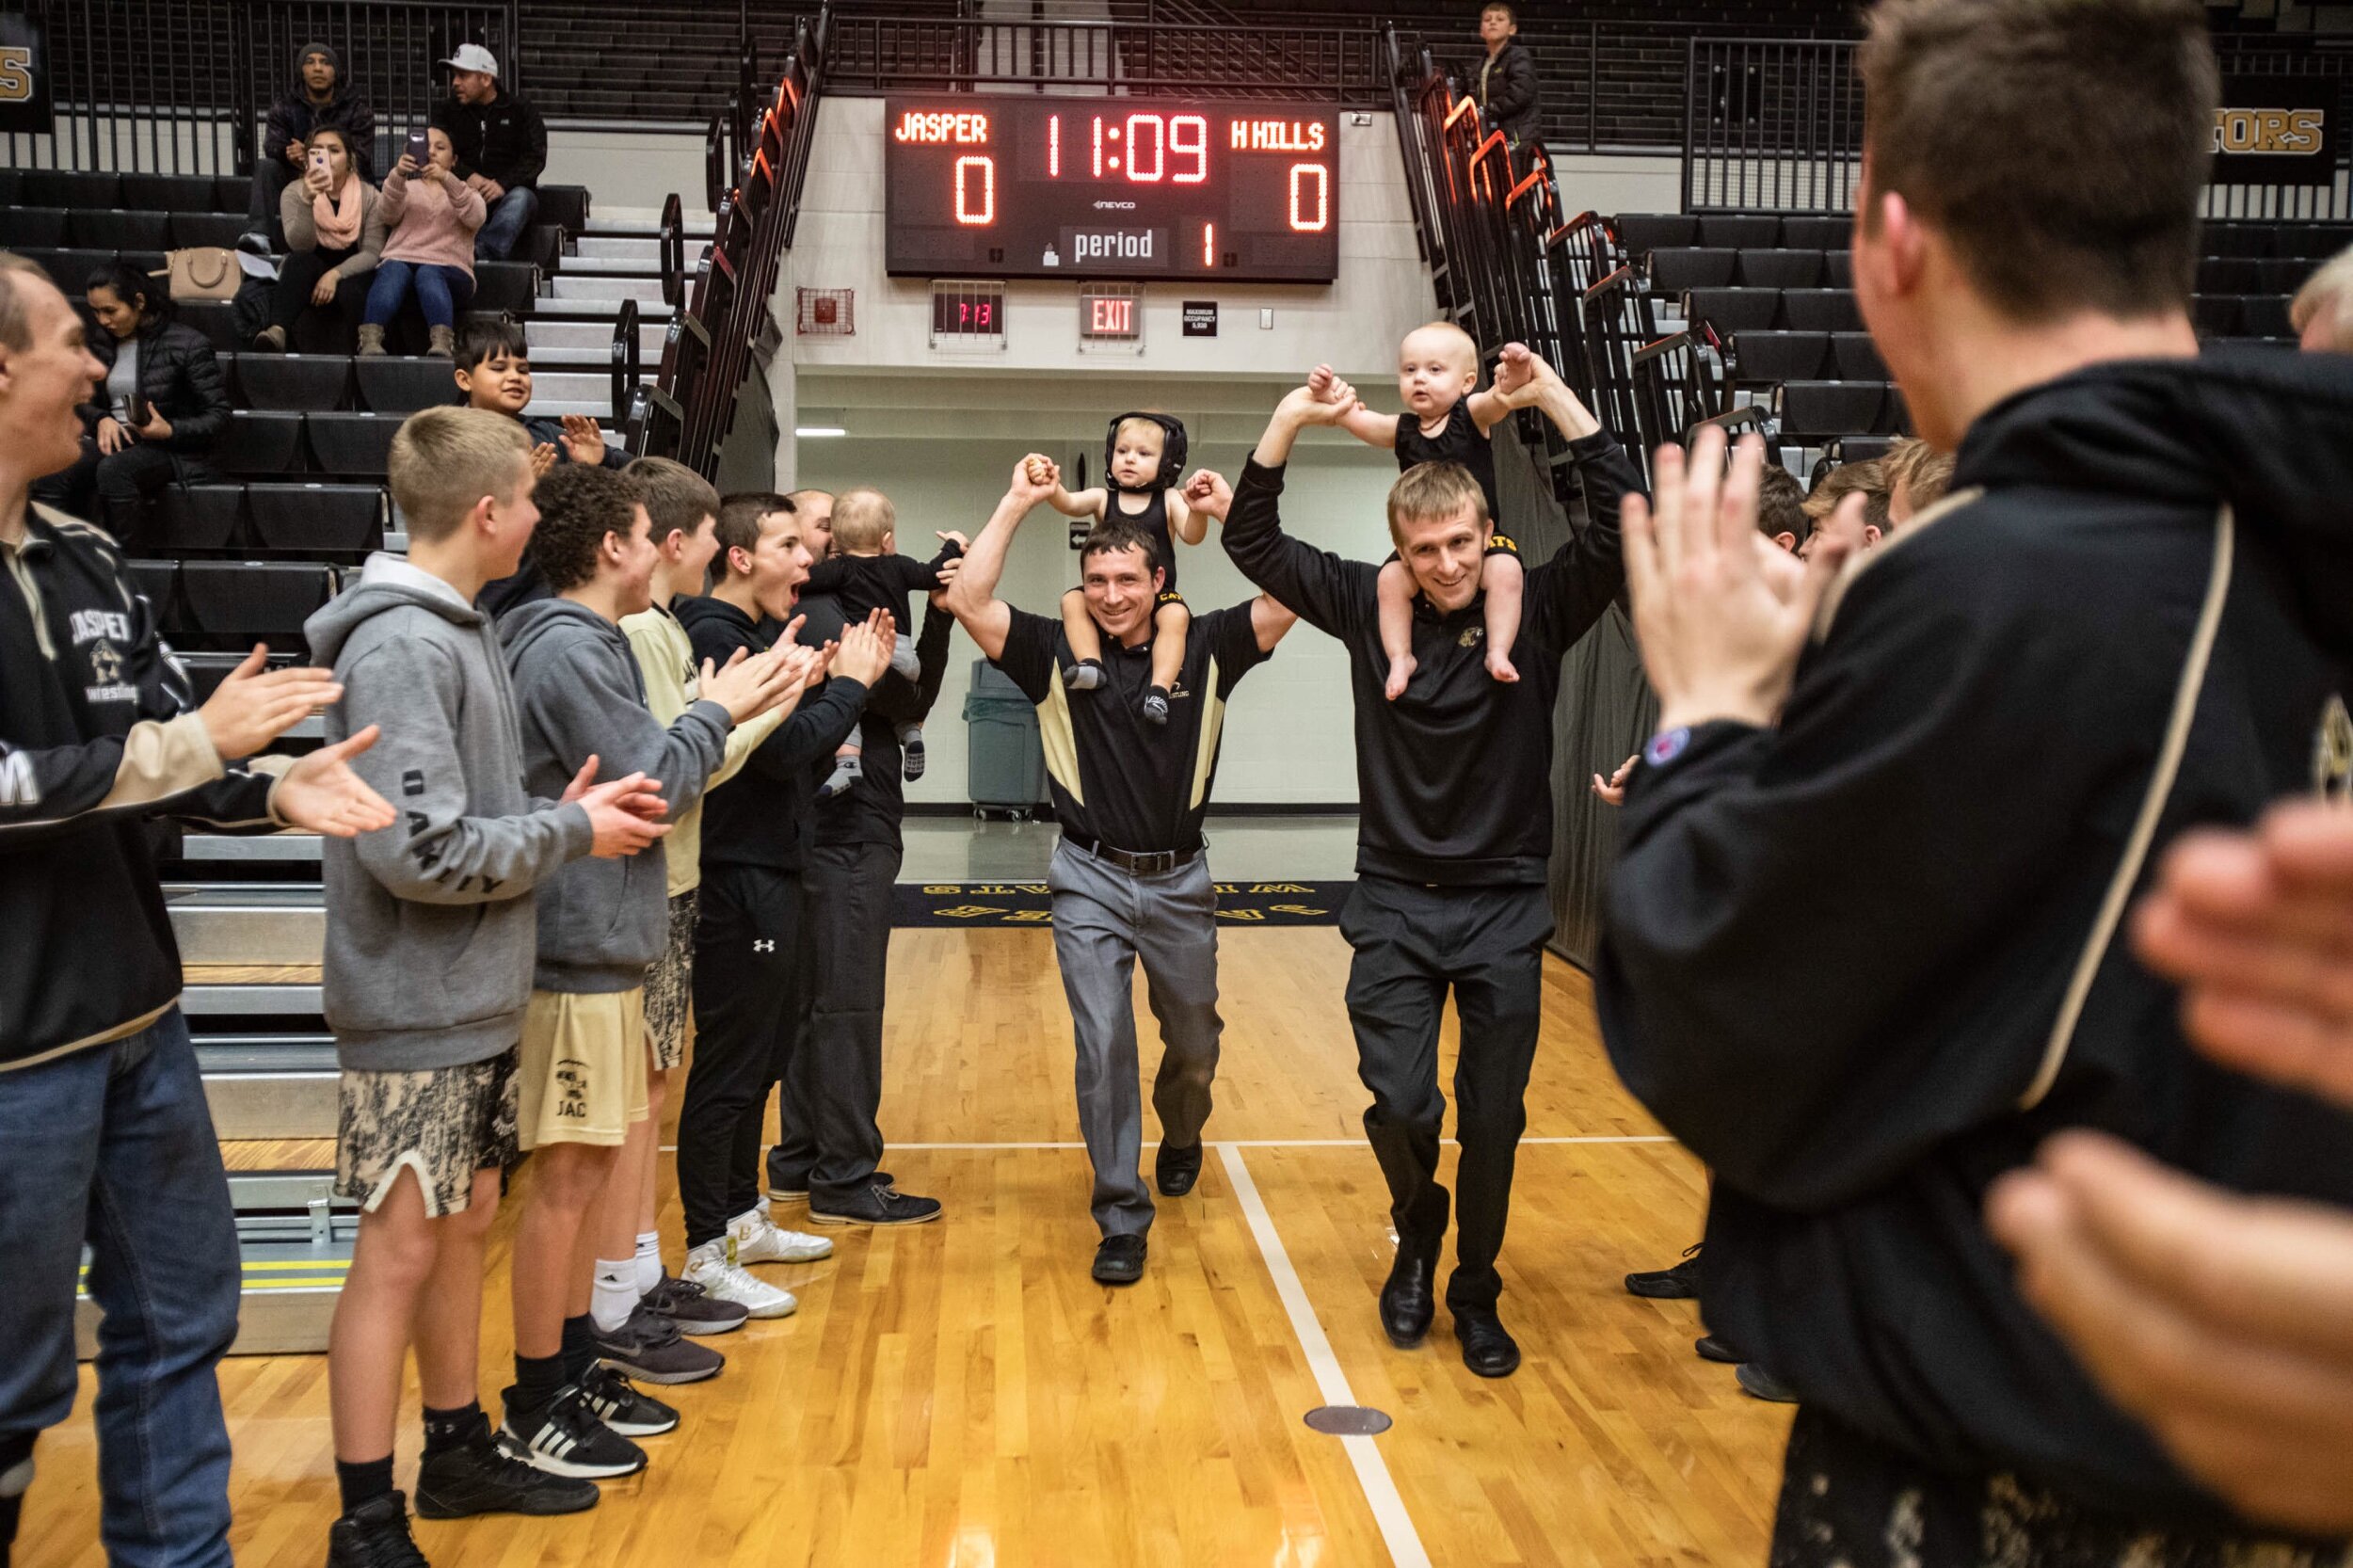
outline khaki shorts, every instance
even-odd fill
[[[668,936],[664,954],[648,969],[645,985],[645,1012],[654,1055],[654,1066],[663,1070],[676,1069],[684,1060],[688,1021],[691,1010],[692,965],[699,889],[690,889],[668,900]]]
[[[520,1048],[520,1144],[526,1150],[559,1142],[611,1146],[624,1143],[630,1126],[648,1117],[648,1050],[643,987],[610,993],[556,993],[534,990],[527,1007]]]
[[[508,1168],[518,1160],[518,1050],[512,1047],[492,1059],[451,1067],[413,1071],[344,1070],[341,1075],[335,1192],[374,1212],[404,1169],[414,1170],[429,1218],[456,1214],[469,1208],[477,1172]]]

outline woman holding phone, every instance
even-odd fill
[[[358,173],[352,150],[340,130],[323,125],[312,132],[300,182],[288,185],[280,198],[280,218],[290,249],[269,300],[268,324],[253,338],[256,349],[283,353],[305,312],[333,311],[337,340],[318,346],[321,351],[348,352],[353,333],[362,319],[372,274],[377,268],[386,235],[379,193]]]
[[[79,409],[85,428],[80,457],[72,466],[35,484],[35,497],[76,517],[94,518],[134,554],[151,540],[147,502],[168,483],[216,483],[220,476],[204,459],[232,419],[232,406],[218,361],[210,342],[198,330],[169,319],[169,299],[162,284],[128,264],[116,262],[95,270],[88,283],[87,302],[101,329],[88,348],[107,368],[94,399]]]
[[[452,176],[456,152],[445,132],[434,128],[410,135],[408,148],[386,181],[376,210],[386,228],[380,261],[368,295],[359,343],[360,355],[385,354],[385,330],[413,296],[427,324],[430,355],[454,359],[456,318],[474,295],[473,238],[488,215],[483,197]]]

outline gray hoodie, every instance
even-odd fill
[[[313,615],[305,627],[316,663],[332,666],[345,695],[326,717],[329,742],[374,724],[382,726],[379,741],[351,764],[403,817],[392,828],[323,844],[327,923],[323,1005],[345,1068],[416,1071],[488,1060],[517,1043],[530,993],[536,933],[533,889],[592,847],[592,827],[583,808],[532,797],[525,790],[515,699],[491,624],[447,584],[392,555],[371,556],[358,583]]]
[[[620,626],[569,599],[550,599],[523,604],[507,613],[498,625],[520,712],[526,786],[536,792],[560,792],[590,755],[600,759],[599,778],[613,779],[640,771],[658,782],[673,817],[694,806],[723,759],[732,718],[716,701],[697,701],[666,728],[650,712],[635,654]],[[542,890],[538,903],[538,943],[534,985],[542,990],[569,993],[622,992],[643,984],[646,968],[661,956],[668,940],[666,859],[660,843],[621,860],[584,860],[564,870]]]

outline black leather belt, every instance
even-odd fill
[[[1199,841],[1183,850],[1139,853],[1122,850],[1096,840],[1065,832],[1064,841],[1097,859],[1134,875],[1164,874],[1188,865],[1202,853],[1205,846]]]

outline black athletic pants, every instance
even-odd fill
[[[885,1147],[877,1120],[882,1086],[882,1040],[892,892],[902,857],[900,848],[887,843],[819,844],[810,851],[804,875],[807,930],[815,966],[807,1048],[811,1054],[806,1076],[810,1092],[805,1103],[818,1154],[808,1183],[812,1207],[848,1198],[869,1187]]]
[[[1354,951],[1346,998],[1358,1049],[1360,1077],[1374,1097],[1364,1117],[1368,1137],[1391,1191],[1393,1221],[1401,1244],[1434,1256],[1443,1245],[1449,1196],[1435,1178],[1446,1102],[1437,1077],[1441,1016],[1450,987],[1460,1017],[1462,1044],[1454,1082],[1458,1139],[1457,1264],[1446,1292],[1449,1310],[1493,1307],[1501,1289],[1495,1263],[1503,1243],[1517,1140],[1525,1128],[1524,1096],[1540,1025],[1543,946],[1554,925],[1544,886],[1431,887],[1361,875],[1343,912],[1339,930]]]
[[[781,870],[721,862],[704,867],[696,939],[693,996],[696,1032],[678,1121],[678,1170],[686,1241],[690,1248],[720,1238],[730,1219],[755,1207],[759,1197],[760,1145],[768,1088],[787,1072],[807,995],[809,952],[802,922],[803,900],[799,879]]]

